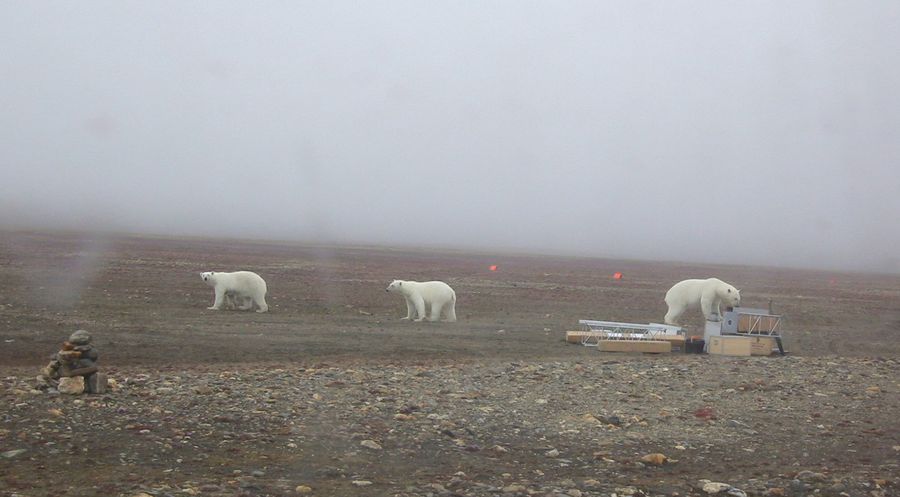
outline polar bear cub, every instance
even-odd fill
[[[443,310],[446,310],[446,322],[456,322],[455,304],[456,300],[456,295],[453,289],[446,283],[439,281],[418,282],[414,281],[395,280],[386,288],[386,292],[399,293],[405,297],[408,314],[401,320],[409,320],[422,321],[426,316],[426,305],[430,307],[430,322],[438,321]]]
[[[686,309],[700,307],[705,319],[712,321],[719,321],[721,315],[720,304],[723,302],[732,307],[740,305],[740,292],[735,287],[716,278],[706,279],[689,279],[677,283],[666,293],[665,300],[668,306],[668,311],[665,317],[665,323],[676,325],[679,318]]]
[[[205,283],[215,289],[215,300],[210,310],[221,310],[224,304],[228,309],[235,306],[242,310],[248,310],[256,306],[256,312],[267,312],[268,308],[265,299],[267,288],[266,282],[258,274],[248,271],[239,271],[235,272],[201,272],[201,277]]]

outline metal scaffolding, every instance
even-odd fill
[[[582,338],[581,344],[585,346],[597,346],[601,340],[654,340],[663,339],[667,336],[677,336],[683,334],[683,328],[676,326],[656,323],[644,324],[589,320],[579,320],[579,323],[586,332]]]

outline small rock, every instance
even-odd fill
[[[822,473],[818,473],[806,470],[797,474],[796,477],[798,479],[805,482],[823,482],[828,478]]]
[[[653,453],[645,455],[641,459],[641,461],[647,464],[653,465],[660,466],[666,463],[669,459],[664,454],[658,453]]]
[[[553,449],[545,453],[546,456],[550,458],[555,458],[559,456],[561,454],[560,453],[557,449]]]
[[[620,417],[616,415],[612,415],[604,418],[601,418],[601,420],[608,424],[615,426],[620,426],[622,425],[622,421]]]
[[[308,494],[312,492],[312,488],[308,486],[304,485],[300,485],[295,488],[295,492],[299,494]]]
[[[372,482],[367,480],[353,480],[351,484],[358,487],[362,487],[372,485]]]
[[[107,376],[103,372],[98,372],[87,377],[87,383],[85,389],[87,392],[95,394],[104,394],[107,392],[108,384]]]
[[[65,377],[61,378],[57,389],[61,394],[77,395],[81,394],[85,391],[84,377],[80,376],[74,377]]]
[[[516,484],[512,484],[501,488],[502,493],[515,493],[526,492],[527,490],[526,486]]]
[[[235,479],[239,482],[239,487],[243,489],[256,490],[260,489],[259,485],[255,482],[251,476],[242,476]]]
[[[698,409],[694,411],[694,416],[701,419],[708,420],[713,420],[717,419],[714,409],[710,407],[704,407]]]
[[[592,488],[599,487],[601,484],[599,480],[593,479],[587,479],[582,482],[582,483],[584,487],[588,488]]]
[[[732,488],[729,484],[718,482],[707,482],[703,484],[702,490],[708,494],[716,494],[724,492]]]
[[[11,459],[27,451],[27,449],[14,449],[16,450],[11,450],[4,452],[0,455],[1,456],[7,459]]]
[[[828,492],[834,495],[838,495],[847,491],[848,489],[846,485],[839,482],[832,485],[828,488]]]
[[[586,422],[593,423],[599,422],[600,421],[597,417],[592,414],[588,413],[582,415],[581,419]]]
[[[251,475],[255,477],[261,477],[265,476],[265,472],[260,470],[256,470],[251,472]]]
[[[619,495],[626,496],[631,496],[636,494],[640,491],[636,487],[630,486],[625,487],[619,487],[615,489],[615,493]]]
[[[382,450],[382,446],[376,442],[372,440],[363,440],[360,444],[361,446],[374,450]]]

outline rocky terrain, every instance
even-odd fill
[[[819,491],[826,495],[892,495],[900,467],[898,360],[888,359],[728,358],[676,355],[560,362],[513,362],[430,365],[375,365],[286,367],[249,365],[212,369],[144,371],[118,367],[110,372],[117,385],[109,394],[76,398],[32,390],[25,371],[4,379],[3,400],[9,407],[3,416],[4,479],[8,495],[251,495],[581,495],[703,495],[704,479],[727,484],[732,495],[802,495]],[[662,453],[660,460],[644,457]]]
[[[92,255],[98,244],[77,237],[15,234],[4,239],[0,271],[4,305],[0,345],[0,495],[5,496],[432,496],[842,496],[887,496],[900,494],[900,355],[896,352],[899,277],[577,259],[507,256],[495,274],[483,271],[490,255],[350,249],[314,249],[274,244],[221,245],[211,241],[114,239]],[[789,318],[788,356],[737,358],[680,354],[620,355],[563,343],[564,331],[583,317],[651,322],[664,311],[658,296],[676,276],[712,272],[739,282],[751,304],[773,299]],[[36,374],[67,336],[77,328],[90,329],[111,388],[105,394],[72,396],[37,388]],[[400,323],[404,304],[383,293],[392,276],[430,272],[445,274],[460,296],[459,324]],[[211,296],[196,274],[202,267],[230,268],[243,258],[270,281],[272,313],[207,312]],[[625,281],[611,282],[609,268],[624,269]],[[327,274],[336,284],[322,289]]]

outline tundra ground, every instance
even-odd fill
[[[900,428],[900,276],[749,267],[353,247],[316,247],[285,243],[7,232],[0,238],[0,496],[192,495],[229,496],[282,495],[705,495],[702,479],[721,482],[749,495],[891,495],[898,491]],[[732,358],[674,354],[653,356],[607,354],[563,342],[564,333],[584,318],[659,323],[665,313],[664,291],[683,278],[716,276],[740,288],[746,306],[767,307],[783,315],[788,357]],[[118,385],[105,395],[69,397],[33,390],[34,376],[72,331],[88,329],[100,354],[100,365]],[[402,298],[384,291],[391,279],[446,280],[458,293],[457,323],[408,323]],[[199,278],[200,271],[254,270],[268,281],[270,313],[211,311],[212,291]],[[699,331],[702,319],[696,311],[685,316],[687,326]],[[669,458],[662,466],[641,459],[652,452]]]

